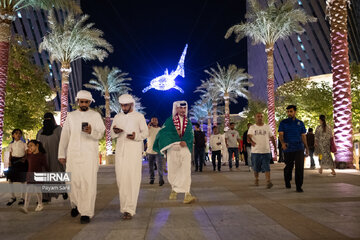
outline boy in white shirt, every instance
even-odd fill
[[[250,141],[252,146],[251,149],[251,160],[254,172],[255,180],[255,185],[258,186],[259,184],[259,172],[265,172],[266,179],[267,183],[267,188],[271,188],[273,185],[270,179],[270,166],[271,154],[269,141],[271,140],[274,146],[276,146],[276,142],[269,125],[263,123],[263,113],[256,113],[255,117],[256,123],[251,126],[248,131],[248,141]]]
[[[219,134],[217,126],[213,126],[212,131],[213,129],[213,133],[210,137],[210,146],[212,153],[212,157],[213,171],[217,170],[216,169],[216,157],[218,162],[217,166],[219,172],[220,170],[221,172],[221,159],[222,141],[222,136],[223,135]]]

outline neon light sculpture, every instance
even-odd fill
[[[164,73],[164,74],[155,78],[151,80],[150,85],[142,90],[143,94],[144,93],[153,88],[157,90],[164,91],[174,88],[182,93],[184,93],[183,89],[176,85],[175,80],[179,75],[183,77],[184,78],[185,77],[184,64],[185,56],[187,51],[188,45],[186,44],[182,54],[181,56],[176,70],[171,72],[169,75],[168,70],[167,68]]]

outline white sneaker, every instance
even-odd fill
[[[22,207],[21,206],[20,211],[26,214],[28,213],[28,210],[26,208]]]
[[[35,209],[36,212],[42,211],[43,209],[43,205],[42,204],[38,204],[36,208]]]

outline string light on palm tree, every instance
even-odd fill
[[[94,23],[85,23],[89,17],[88,15],[83,15],[79,17],[75,17],[73,14],[69,14],[66,18],[63,23],[57,21],[54,12],[50,11],[48,19],[50,31],[43,39],[39,46],[39,52],[44,50],[49,52],[51,62],[56,61],[61,62],[61,78],[62,82],[61,99],[61,126],[65,121],[68,108],[68,98],[69,76],[71,72],[71,63],[77,59],[92,60],[97,59],[102,62],[108,55],[108,52],[112,52],[113,48],[106,40],[102,38],[103,32],[93,27]]]
[[[347,16],[348,18],[347,6],[350,5],[350,0],[327,0],[327,14],[330,24],[331,56],[333,87],[333,104],[334,108],[333,112],[334,116],[334,134],[337,151],[335,154],[335,160],[339,168],[340,167],[353,167],[353,145],[352,110],[350,71],[348,50],[348,45]]]
[[[198,92],[202,94],[201,96],[204,101],[211,101],[212,105],[213,121],[213,126],[217,126],[217,109],[218,103],[220,99],[220,94],[214,83],[214,82],[209,79],[205,80],[201,80],[201,85],[197,87],[197,89],[193,92],[197,93]]]
[[[247,80],[252,78],[250,75],[244,72],[246,70],[239,68],[235,65],[231,64],[227,67],[222,67],[217,63],[217,70],[213,68],[210,68],[210,71],[206,70],[204,71],[211,76],[211,80],[214,88],[218,91],[220,96],[224,99],[225,103],[225,127],[229,127],[230,123],[230,110],[229,106],[231,97],[233,97],[234,101],[237,102],[235,98],[242,97],[246,99],[248,98],[248,88],[254,85]]]
[[[106,137],[106,154],[108,155],[112,154],[112,143],[110,133],[111,128],[110,99],[110,94],[121,92],[127,92],[131,90],[128,86],[131,85],[125,81],[132,80],[127,73],[115,67],[111,69],[107,66],[104,67],[93,67],[93,71],[92,75],[96,78],[90,80],[88,84],[84,84],[85,87],[96,90],[101,92],[101,94],[105,99],[105,115]]]

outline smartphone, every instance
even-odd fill
[[[88,122],[82,122],[82,130],[84,131],[87,126],[88,128]]]

